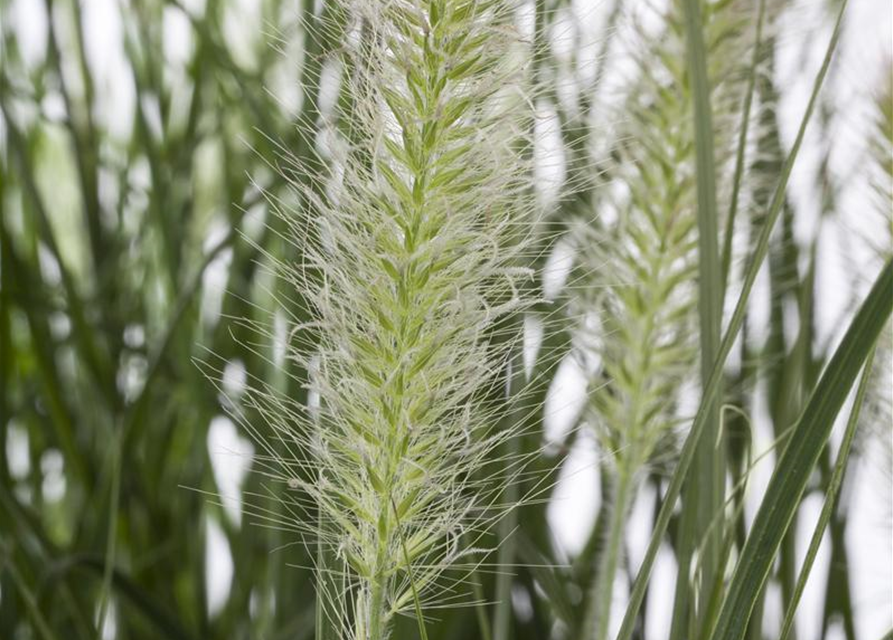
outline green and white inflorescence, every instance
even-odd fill
[[[618,161],[611,169],[611,177],[625,188],[607,197],[618,217],[610,229],[596,229],[590,243],[599,248],[592,254],[599,269],[587,269],[609,286],[591,289],[598,295],[602,337],[598,346],[608,383],[601,393],[594,394],[591,419],[607,449],[626,470],[639,470],[661,452],[658,445],[673,427],[679,388],[697,374],[697,222],[695,176],[695,136],[692,113],[693,100],[688,67],[682,3],[676,0],[667,11],[662,35],[653,43],[637,49],[640,68],[619,117],[629,142],[615,150]],[[714,154],[718,183],[729,184],[741,98],[746,81],[747,40],[742,37],[742,15],[731,2],[704,2],[701,9],[708,56],[716,147]],[[719,210],[728,209],[726,187],[720,194]],[[643,35],[640,40],[645,44],[655,38]]]
[[[363,640],[386,639],[398,613],[418,614],[425,606],[462,604],[462,581],[481,560],[480,536],[510,505],[497,505],[501,490],[485,467],[493,464],[491,452],[513,433],[497,426],[495,403],[513,339],[509,317],[527,308],[530,272],[521,266],[532,212],[529,163],[530,101],[525,89],[531,47],[518,35],[512,4],[503,0],[345,0],[341,6],[342,53],[346,79],[339,115],[346,151],[324,188],[301,187],[307,210],[284,211],[302,251],[302,262],[285,270],[306,301],[312,321],[291,331],[290,355],[308,368],[311,393],[320,400],[313,411],[290,409],[287,455],[275,454],[290,491],[306,495],[307,508],[296,527],[307,534],[308,546],[319,542],[318,586],[325,619],[339,637]]]
[[[665,12],[659,37],[642,33],[631,47],[639,66],[618,117],[626,142],[617,148],[608,173],[615,188],[601,198],[616,213],[616,219],[589,230],[582,267],[598,279],[584,291],[581,309],[598,309],[599,326],[593,342],[601,361],[602,376],[594,380],[587,420],[610,459],[610,520],[605,548],[584,620],[584,636],[605,639],[608,633],[613,581],[619,561],[626,517],[644,470],[654,462],[671,458],[676,426],[683,422],[679,412],[680,391],[698,379],[698,234],[695,136],[692,82],[688,63],[683,0],[673,0]],[[715,146],[714,156],[718,184],[727,185],[733,158],[737,120],[746,79],[743,61],[748,59],[741,12],[735,2],[703,0],[700,6],[704,41],[708,53]],[[728,209],[726,193],[720,193],[720,210]]]

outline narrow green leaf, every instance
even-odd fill
[[[786,640],[792,630],[796,611],[821,543],[825,531],[834,511],[839,490],[842,483],[859,420],[861,410],[870,381],[875,351],[873,350],[865,364],[850,416],[837,458],[832,476],[826,491],[825,501],[807,551],[790,605],[787,610],[779,640]]]
[[[768,576],[778,548],[793,519],[809,478],[829,437],[836,417],[859,371],[864,365],[893,309],[893,262],[889,260],[830,361],[795,428],[794,432],[777,465],[739,560],[712,638],[734,640],[742,638],[755,601]]]
[[[121,468],[121,448],[123,437],[120,428],[115,434],[113,443],[109,450],[112,457],[111,465],[110,490],[105,565],[100,593],[99,613],[97,617],[99,621],[98,627],[100,630],[104,628],[109,610],[111,594],[113,570],[116,562],[117,526],[120,502]]]
[[[497,563],[501,570],[496,577],[495,598],[496,602],[493,617],[493,640],[507,640],[511,639],[512,613],[511,589],[514,577],[510,570],[515,562],[517,539],[515,532],[519,519],[518,510],[511,506],[498,525],[499,546],[497,554]],[[502,501],[504,505],[515,505],[519,498],[519,486],[511,477],[511,466],[520,454],[520,443],[518,437],[510,437],[502,446],[505,463],[502,471],[503,481],[508,483],[503,490]],[[507,369],[508,383],[506,404],[511,403],[511,397],[518,393],[523,385],[523,366],[520,353],[514,353]],[[504,428],[509,429],[522,418],[515,408],[504,417]]]
[[[40,636],[44,640],[56,640],[56,638],[38,605],[37,600],[34,594],[29,588],[24,578],[18,570],[10,556],[5,563],[5,567],[12,577],[17,589],[19,590],[27,608],[30,616]],[[0,568],[4,568],[1,563]]]
[[[476,572],[470,579],[471,585],[476,602],[474,607],[479,633],[482,640],[492,640],[492,634],[486,608],[486,600],[483,587],[479,573]]]
[[[575,618],[575,607],[568,595],[565,582],[567,578],[565,574],[558,572],[550,559],[535,546],[528,536],[519,531],[517,550],[518,556],[535,581],[536,586],[542,589],[549,606],[559,620],[570,628]]]
[[[164,637],[173,640],[191,640],[192,636],[184,628],[179,620],[149,593],[125,574],[116,568],[111,571],[112,579],[112,585],[116,593],[121,596],[138,610]],[[76,555],[61,559],[52,568],[50,576],[59,580],[71,570],[79,568],[89,570],[101,580],[106,570],[105,560],[102,556],[88,555]]]
[[[701,0],[686,0],[684,4],[685,24],[692,91],[695,142],[699,268],[698,275],[698,302],[700,322],[701,379],[706,382],[716,359],[721,331],[723,285],[718,248],[718,218],[716,196],[713,122],[707,68],[708,64],[702,24]],[[719,560],[720,541],[718,537],[721,527],[710,527],[715,514],[720,513],[724,502],[725,472],[725,446],[715,446],[719,439],[719,401],[723,393],[720,389],[707,408],[705,433],[696,456],[695,482],[691,482],[689,487],[695,499],[686,502],[686,508],[697,509],[696,536],[680,541],[684,546],[701,542],[701,584],[707,589],[712,584]]]
[[[750,120],[750,116],[755,90],[757,73],[763,41],[762,34],[765,12],[766,0],[760,0],[759,3],[751,64],[748,73],[748,83],[745,93],[744,103],[742,108],[741,125],[737,147],[730,206],[726,221],[722,257],[722,280],[724,291],[728,286],[728,281],[731,262],[732,244],[735,220],[737,216],[741,183],[743,174]]]
[[[335,565],[336,561],[335,555],[329,544],[324,541],[323,536],[328,525],[321,510],[317,520],[318,531],[315,557],[316,595],[314,609],[314,636],[315,640],[337,640],[340,636],[337,628],[331,618],[331,613],[327,610],[329,594],[337,588],[332,577],[333,572],[337,570]],[[360,571],[365,568],[358,559],[351,557],[353,569],[361,574],[368,573],[368,569],[364,572]]]

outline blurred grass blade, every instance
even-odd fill
[[[470,577],[470,581],[475,600],[474,609],[479,635],[482,640],[492,640],[492,634],[486,605],[486,601],[483,587],[480,575],[476,573]]]
[[[316,595],[314,606],[315,623],[314,632],[314,640],[339,640],[339,631],[330,614],[327,610],[327,601],[325,594],[330,593],[337,588],[333,575],[336,570],[336,557],[328,544],[324,542],[327,524],[321,511],[317,514],[318,534],[315,559],[317,572]]]
[[[497,528],[499,543],[497,554],[497,561],[500,571],[496,577],[494,610],[492,627],[494,640],[508,640],[512,638],[512,620],[513,616],[512,587],[514,580],[514,573],[510,568],[515,565],[519,512],[517,508],[510,508],[500,521]],[[521,454],[519,437],[510,437],[501,445],[505,461],[501,470],[503,486],[502,501],[504,505],[514,505],[518,503],[520,495],[519,485],[512,479],[512,466]],[[504,401],[506,408],[523,387],[524,369],[520,352],[516,349],[509,362],[506,370],[507,386]],[[511,429],[523,419],[517,408],[511,408],[503,419],[503,428]]]
[[[792,599],[783,624],[780,640],[786,640],[793,628],[795,614],[825,532],[835,508],[840,487],[841,487],[859,420],[861,411],[870,382],[875,353],[874,349],[865,364],[863,372],[834,469],[826,494],[825,502],[808,548]]]
[[[858,373],[864,366],[893,308],[893,261],[888,261],[828,365],[796,427],[794,432],[777,465],[739,560],[712,638],[724,640],[738,640],[743,637],[756,599],[769,574],[777,551],[798,507],[808,481],[831,432],[836,416],[843,404]]]
[[[150,622],[164,637],[173,640],[192,640],[192,636],[188,633],[176,616],[164,608],[162,604],[130,578],[118,569],[113,569],[111,573],[112,577],[112,585],[116,593],[122,597],[141,612],[146,621]],[[69,571],[78,568],[90,570],[101,580],[106,570],[105,558],[98,556],[79,555],[61,559],[53,569],[54,575],[60,578]]]
[[[112,575],[116,560],[116,544],[118,535],[117,526],[120,502],[120,498],[122,445],[123,435],[119,428],[113,437],[114,441],[110,449],[112,459],[108,521],[105,561],[99,601],[98,626],[100,630],[105,628],[111,597]]]
[[[698,241],[698,303],[700,323],[699,332],[701,359],[700,371],[702,384],[708,379],[715,360],[721,336],[722,304],[723,287],[718,249],[718,233],[713,121],[710,99],[711,92],[701,10],[701,0],[686,0],[684,4],[685,25],[692,90],[696,170]],[[701,585],[711,585],[718,565],[720,543],[718,536],[721,528],[709,526],[715,514],[721,511],[724,498],[725,446],[716,446],[719,430],[719,402],[722,392],[718,391],[707,407],[705,432],[696,455],[696,468],[688,489],[694,499],[686,501],[684,509],[696,509],[696,536],[681,540],[683,547],[701,543],[700,566]],[[682,570],[687,576],[688,563]]]
[[[39,636],[44,640],[57,640],[44,616],[33,593],[29,588],[23,577],[15,565],[11,555],[5,562],[5,568],[13,578],[13,582],[20,592],[25,603],[31,618],[39,632]],[[3,568],[3,564],[0,564],[0,568]]]
[[[724,364],[739,333],[746,313],[749,297],[768,250],[770,235],[782,209],[786,188],[809,122],[814,111],[818,95],[823,84],[841,33],[842,19],[849,0],[843,0],[821,68],[817,76],[793,146],[785,161],[765,222],[755,246],[742,286],[742,290],[719,349],[718,355],[709,379],[704,389],[701,402],[681,452],[679,461],[671,479],[647,549],[630,595],[630,599],[617,640],[628,640],[632,637],[639,611],[646,593],[651,572],[663,537],[666,532],[684,481],[691,466],[697,444],[703,431],[708,414],[707,410],[718,392],[723,375]]]
[[[574,604],[568,595],[565,584],[565,575],[556,571],[556,567],[552,561],[539,550],[527,536],[520,532],[518,534],[517,552],[519,559],[530,573],[537,587],[542,589],[548,603],[558,620],[569,628],[573,625],[575,614]]]
[[[745,92],[744,103],[742,107],[741,124],[737,146],[729,209],[726,221],[723,241],[722,264],[722,274],[721,279],[724,291],[728,288],[735,220],[737,216],[739,197],[744,168],[751,112],[756,85],[757,71],[763,46],[763,27],[766,5],[766,0],[759,0],[756,22],[756,29],[753,45],[753,53],[750,67],[748,71],[748,82]]]

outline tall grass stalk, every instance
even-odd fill
[[[512,4],[502,0],[399,1],[343,3],[346,107],[340,115],[345,139],[325,190],[302,189],[314,213],[282,209],[305,259],[298,265],[285,265],[284,274],[307,298],[313,321],[293,327],[290,355],[316,371],[308,384],[320,400],[315,415],[277,399],[265,415],[286,414],[295,425],[278,424],[288,443],[288,455],[277,456],[285,488],[303,492],[310,502],[297,500],[295,527],[328,551],[333,566],[317,566],[318,592],[326,617],[343,639],[382,640],[390,635],[395,616],[405,613],[420,615],[427,605],[457,605],[466,576],[480,561],[483,533],[512,505],[496,504],[503,488],[518,471],[515,465],[496,483],[493,453],[514,435],[513,428],[495,429],[498,389],[517,323],[506,321],[529,304],[524,283],[532,274],[520,266],[531,212],[527,144],[530,122],[524,85],[530,53],[514,26]],[[270,397],[258,393],[258,405],[268,404]]]

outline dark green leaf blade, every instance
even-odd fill
[[[827,441],[836,418],[859,372],[864,365],[893,309],[893,261],[888,261],[829,363],[796,426],[790,440],[777,465],[739,560],[712,637],[717,640],[740,640],[743,636],[756,599],[768,576],[777,551],[797,509],[809,478]]]
[[[780,640],[787,640],[793,630],[795,614],[828,525],[835,511],[840,488],[846,471],[858,425],[861,411],[870,382],[875,352],[873,351],[865,364],[844,436],[836,460],[833,473],[826,492],[825,501],[803,562],[791,603],[785,614]]]
[[[684,7],[686,35],[691,78],[696,156],[697,214],[698,228],[698,304],[700,323],[701,378],[704,383],[708,380],[719,349],[721,331],[723,286],[718,246],[718,221],[716,187],[715,147],[707,53],[704,40],[701,0],[686,0]],[[714,445],[721,436],[719,429],[719,403],[723,395],[720,388],[708,408],[704,433],[696,455],[694,479],[687,489],[688,498],[682,509],[695,511],[696,537],[681,541],[685,547],[683,572],[687,574],[692,548],[697,539],[701,545],[700,578],[702,586],[711,584],[718,567],[721,542],[718,536],[721,527],[710,526],[716,514],[721,514],[724,500],[725,475],[724,446]],[[684,604],[688,598],[684,593],[676,600]]]

